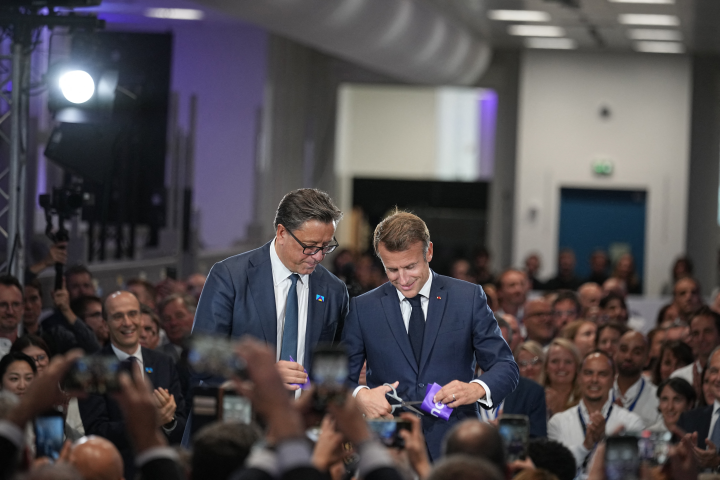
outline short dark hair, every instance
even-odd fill
[[[191,462],[192,479],[210,478],[219,479],[227,478],[234,472],[243,465],[254,443],[260,439],[259,429],[254,425],[247,425],[234,422],[226,423],[216,422],[201,429],[193,439],[193,450]]]
[[[658,326],[662,323],[667,311],[674,305],[673,303],[669,303],[665,305],[659,310],[656,320],[656,325],[659,325]]]
[[[283,197],[277,209],[274,224],[275,230],[281,225],[291,232],[301,228],[304,223],[311,220],[315,220],[327,224],[332,223],[337,224],[342,218],[343,214],[333,203],[329,195],[326,193],[317,189],[309,188],[292,190]]]
[[[81,274],[88,274],[92,279],[93,276],[89,269],[84,265],[80,264],[77,264],[70,267],[65,270],[65,276],[66,280],[73,276]]]
[[[391,252],[400,252],[405,251],[411,247],[415,242],[421,242],[423,246],[424,257],[428,250],[430,242],[430,234],[426,224],[420,217],[411,213],[395,209],[391,214],[380,222],[375,228],[373,238],[373,245],[375,253],[379,255],[379,246],[381,242],[387,250]]]
[[[703,305],[692,313],[690,317],[689,325],[691,326],[693,320],[697,317],[708,317],[712,319],[717,332],[720,336],[720,315],[714,311],[710,309],[710,307]]]
[[[42,298],[43,294],[42,284],[38,278],[34,278],[34,279],[25,282],[25,287],[31,287],[37,290],[40,297]]]
[[[463,454],[456,454],[443,459],[435,464],[427,480],[502,480],[504,477],[505,465],[501,469],[484,459]]]
[[[48,360],[52,355],[50,349],[44,339],[37,335],[33,334],[27,334],[23,336],[18,338],[13,344],[10,350],[12,352],[16,351],[19,352],[30,346],[35,346],[44,350],[48,357]]]
[[[623,309],[627,311],[627,306],[625,301],[623,297],[614,292],[609,292],[600,300],[599,305],[599,309],[605,309],[609,303],[613,300],[619,300]]]
[[[552,304],[552,308],[555,309],[556,305],[561,301],[568,300],[572,301],[575,307],[577,314],[580,314],[582,308],[580,303],[575,292],[568,290],[559,290],[558,294]]]
[[[595,343],[597,347],[599,344],[601,333],[603,331],[606,329],[612,329],[620,333],[620,337],[626,333],[630,330],[627,326],[621,323],[614,322],[610,322],[601,326],[597,329]]]
[[[82,296],[75,299],[70,302],[70,307],[74,314],[80,318],[84,320],[85,312],[88,307],[91,303],[98,303],[102,305],[103,301],[99,297],[95,296]]]
[[[22,286],[18,279],[11,275],[7,274],[5,275],[0,275],[0,284],[9,287],[15,286],[23,295],[24,291]]]
[[[37,374],[37,368],[34,360],[29,356],[21,352],[17,351],[12,351],[3,356],[0,360],[0,383],[8,369],[11,364],[17,361],[23,361],[29,364],[34,374]]]
[[[675,392],[684,397],[690,406],[694,406],[697,397],[697,393],[691,384],[685,379],[678,377],[672,377],[663,381],[658,385],[656,393],[657,398],[659,399],[663,389],[667,386],[671,388]]]
[[[157,293],[156,287],[150,282],[144,279],[140,278],[133,278],[126,281],[126,286],[128,287],[132,285],[138,285],[144,288],[149,295],[155,300]]]
[[[560,443],[552,440],[537,438],[539,439],[531,439],[528,446],[528,455],[537,468],[546,470],[556,475],[559,480],[572,480],[575,478],[577,471],[576,461],[574,456],[567,447]]]
[[[160,321],[158,315],[155,310],[153,310],[150,306],[141,303],[140,308],[141,314],[145,314],[149,316],[151,320],[156,326],[159,332],[161,327],[160,326]]]
[[[490,424],[482,422],[476,419],[469,419],[456,424],[446,435],[443,441],[442,451],[444,456],[450,456],[456,454],[463,454],[478,458],[485,458],[503,472],[505,468],[505,454],[501,436],[497,428]],[[471,436],[463,435],[462,431],[474,425],[480,428],[476,435]]]
[[[189,313],[194,314],[196,310],[197,306],[197,300],[193,296],[182,293],[174,293],[164,297],[158,306],[157,309],[161,316],[166,307],[171,303],[179,299],[182,300],[183,304]]]
[[[661,382],[660,370],[663,356],[666,350],[672,351],[671,352],[678,362],[678,368],[692,364],[695,360],[691,347],[687,344],[678,340],[675,340],[666,342],[662,345],[657,363],[655,363],[652,374],[652,382],[659,385]]]

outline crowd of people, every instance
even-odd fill
[[[557,276],[543,283],[536,278],[540,259],[531,254],[523,269],[507,269],[495,276],[491,271],[488,252],[480,248],[475,262],[457,261],[452,276],[473,284],[484,314],[497,320],[498,356],[514,357],[520,377],[516,387],[503,400],[492,402],[489,391],[504,392],[498,383],[471,382],[464,388],[481,390],[479,415],[457,403],[464,419],[430,442],[428,424],[411,413],[401,413],[411,429],[399,431],[403,448],[388,447],[374,437],[364,417],[372,389],[359,393],[377,373],[368,364],[347,394],[320,412],[312,406],[312,386],[300,394],[308,372],[258,340],[244,337],[232,348],[247,364],[245,375],[231,378],[221,387],[238,392],[252,403],[253,422],[217,421],[192,429],[192,418],[208,406],[193,402],[194,373],[189,365],[189,343],[197,311],[207,326],[231,329],[239,317],[244,323],[263,300],[256,286],[250,306],[233,304],[219,287],[237,282],[231,271],[226,277],[194,275],[183,281],[165,280],[155,285],[141,278],[130,279],[122,290],[98,298],[91,271],[82,265],[66,269],[64,287],[52,292],[53,309],[43,310],[41,284],[34,278],[22,285],[11,275],[0,279],[0,478],[113,480],[139,478],[180,479],[358,478],[377,479],[542,479],[605,478],[603,439],[621,431],[666,433],[676,438],[661,473],[675,480],[697,477],[698,472],[720,468],[720,421],[720,315],[716,304],[704,305],[690,262],[684,258],[675,263],[671,302],[660,310],[654,326],[645,336],[644,321],[628,311],[625,295],[642,291],[629,254],[620,258],[609,275],[607,254],[593,253],[593,273],[587,281],[576,278],[573,252],[561,251]],[[285,292],[310,300],[310,310],[293,314],[311,318],[313,305],[322,303],[348,316],[345,324],[314,333],[361,350],[376,347],[352,344],[361,336],[357,311],[374,315],[367,302],[360,306],[346,298],[377,291],[388,279],[395,286],[398,268],[388,266],[396,257],[402,266],[406,250],[385,250],[389,236],[379,243],[384,259],[342,251],[334,257],[335,274],[347,286],[337,299],[325,288],[302,293],[303,277],[290,269]],[[115,358],[122,367],[116,389],[75,391],[62,380],[82,356]],[[498,421],[508,414],[528,416],[530,440],[525,458],[508,460],[498,428]],[[65,444],[55,459],[37,453],[37,419],[51,410],[63,417]],[[268,256],[272,262],[284,261],[282,249],[296,248],[307,258],[322,257],[336,246],[331,243],[337,218],[326,242],[308,246],[293,234],[293,228],[276,225],[279,257]],[[448,288],[435,299],[440,302],[450,289],[461,292],[468,283],[446,283],[434,275],[432,288]],[[407,356],[422,366],[422,333]],[[417,311],[408,305],[406,327],[411,343]],[[295,338],[294,353],[309,366],[309,351]],[[433,245],[417,254],[429,263]],[[228,320],[217,313],[220,307],[233,311]],[[459,325],[440,334],[460,334]],[[444,403],[454,405],[459,389]],[[204,288],[214,291],[198,303]],[[56,250],[47,264],[62,258]],[[286,344],[280,328],[277,345]],[[249,269],[259,265],[251,256]]]

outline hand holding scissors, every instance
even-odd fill
[[[410,411],[419,415],[424,415],[424,413],[417,409],[412,406],[422,404],[422,401],[404,401],[399,397],[395,388],[392,384],[385,383],[384,386],[390,387],[392,391],[386,392],[386,396],[391,398],[398,403],[391,403],[392,411],[390,412],[394,413],[397,408],[404,408]]]

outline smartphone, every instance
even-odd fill
[[[103,356],[98,355],[84,357],[75,361],[65,376],[63,382],[63,389],[67,391],[81,391],[93,394],[104,394],[119,391],[119,387],[118,376],[121,371],[126,370],[116,356]]]
[[[367,424],[370,429],[383,444],[387,447],[404,448],[404,439],[397,434],[402,430],[411,431],[412,427],[410,421],[399,419],[393,419],[391,420],[367,420]]]
[[[224,422],[238,422],[244,424],[250,424],[252,421],[252,405],[250,400],[234,391],[230,390],[225,390],[220,392],[220,396],[222,397],[222,406],[220,418]]]
[[[50,411],[43,415],[36,417],[34,424],[36,455],[37,458],[46,457],[54,461],[58,459],[64,442],[64,417],[60,412],[54,411]]]
[[[529,434],[529,418],[525,415],[515,415],[507,414],[499,418],[499,429],[507,455],[507,461],[510,462],[517,460],[524,460],[527,456],[528,452]]]
[[[315,386],[313,401],[313,409],[319,412],[324,412],[329,402],[343,403],[347,392],[345,386],[348,375],[348,360],[345,348],[339,345],[320,344],[313,351],[313,361],[311,371],[309,375],[311,383]]]
[[[606,442],[605,463],[606,480],[636,480],[640,478],[640,469],[641,461],[639,453],[638,440],[637,436],[623,435],[621,436],[612,436],[608,437]]]
[[[235,355],[234,350],[233,342],[231,338],[226,336],[216,336],[200,334],[193,334],[190,340],[190,348],[188,354],[188,361],[190,365],[195,371],[228,378],[235,376],[245,379],[247,378],[247,364],[243,359]]]

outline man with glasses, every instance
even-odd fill
[[[22,288],[19,282],[15,277],[8,275],[0,276],[0,358],[9,352],[13,342],[17,339],[19,335],[18,328],[24,309]]]
[[[238,338],[244,335],[250,335],[276,347],[277,367],[288,390],[296,391],[306,382],[312,361],[310,357],[313,347],[320,342],[332,342],[347,315],[349,299],[345,284],[319,264],[338,245],[333,235],[342,215],[327,194],[315,189],[300,189],[288,193],[279,204],[274,223],[276,231],[275,238],[260,248],[226,259],[214,265],[209,274],[200,298],[195,317],[192,334],[213,334]],[[199,381],[216,383],[220,380],[193,374],[191,386],[197,385]]]

